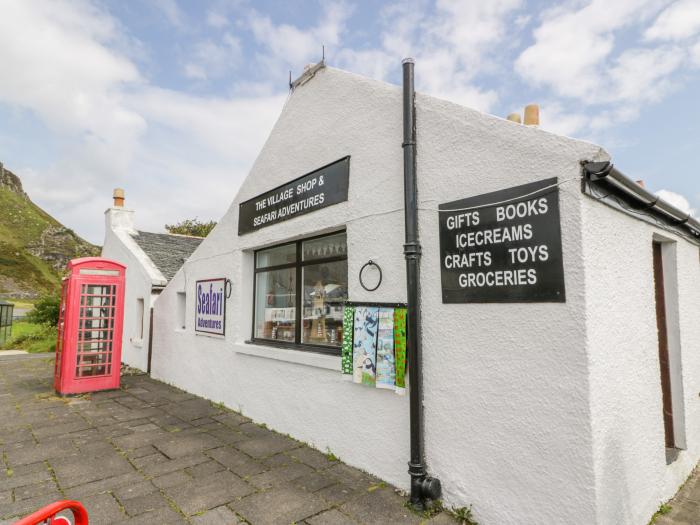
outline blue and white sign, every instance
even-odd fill
[[[225,335],[225,314],[226,292],[226,278],[211,279],[196,281],[196,289],[195,332],[207,333],[221,335]]]

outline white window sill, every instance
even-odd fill
[[[212,333],[202,332],[195,330],[194,333],[196,336],[200,336],[209,337],[216,339],[225,339],[225,335],[221,334],[216,334]]]
[[[264,358],[321,368],[341,372],[341,357],[305,351],[263,346],[255,344],[242,343],[238,343],[234,345],[236,353]]]

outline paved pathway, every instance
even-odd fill
[[[691,475],[684,485],[672,500],[667,503],[668,512],[662,515],[658,515],[653,523],[656,525],[696,525],[700,524],[700,466],[698,466]]]
[[[52,394],[53,359],[31,358],[3,358],[0,362],[0,449],[5,464],[0,471],[0,523],[13,523],[11,518],[31,512],[52,501],[68,498],[81,500],[89,511],[91,525],[118,523],[158,525],[184,523],[199,525],[227,523],[333,525],[358,524],[446,524],[455,522],[444,513],[428,520],[409,512],[404,505],[405,499],[380,480],[328,457],[288,437],[269,431],[236,413],[142,375],[123,377],[121,390],[62,400]]]

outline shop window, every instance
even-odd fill
[[[255,282],[253,339],[322,352],[338,354],[342,340],[343,305],[347,298],[347,245],[345,232],[332,234],[299,241],[257,251],[255,255]]]
[[[675,243],[653,241],[653,263],[658,344],[665,444],[667,449],[686,449],[685,436],[684,407],[681,365],[680,330],[679,319]]]
[[[182,330],[186,329],[186,292],[177,292],[177,310],[176,308],[177,316],[177,329]]]

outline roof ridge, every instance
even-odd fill
[[[205,239],[205,237],[191,235],[181,234],[166,232],[158,233],[160,232],[151,232],[140,230],[134,230],[138,233],[144,233],[154,235],[166,235],[168,236],[179,237],[197,239]]]

